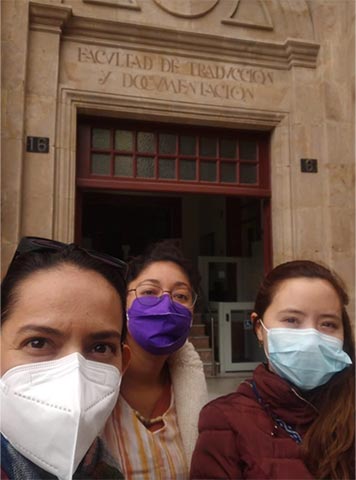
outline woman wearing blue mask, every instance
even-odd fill
[[[217,399],[206,406],[202,411],[199,424],[199,437],[192,461],[191,478],[218,479],[355,479],[355,414],[354,341],[350,321],[345,307],[348,302],[348,298],[340,280],[329,269],[310,261],[293,261],[279,265],[266,276],[259,290],[251,317],[258,340],[267,357],[267,363],[256,368],[252,378],[243,382],[235,393]]]
[[[107,424],[104,437],[114,456],[119,459],[126,479],[183,480],[189,478],[190,460],[198,434],[198,417],[207,395],[203,366],[198,354],[187,340],[192,322],[194,308],[196,301],[197,277],[189,262],[183,256],[180,250],[168,241],[154,244],[144,255],[135,258],[130,262],[128,274],[127,309],[128,333],[126,341],[131,351],[131,362],[123,380],[118,404]]]
[[[1,286],[1,370],[0,387],[1,409],[1,478],[5,480],[78,479],[124,479],[117,462],[109,454],[99,436],[118,398],[121,378],[129,358],[128,346],[123,346],[126,326],[124,308],[126,289],[124,278],[126,264],[113,257],[43,238],[25,237],[20,243]]]

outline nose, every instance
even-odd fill
[[[82,355],[82,356],[86,358],[86,353],[82,345],[78,345],[75,341],[75,343],[69,343],[64,346],[63,347],[60,351],[57,358],[61,358],[69,355],[73,353],[78,353]]]
[[[163,300],[164,295],[170,296],[169,297],[172,302],[172,295],[171,291],[167,290],[162,290],[162,294],[161,297]]]

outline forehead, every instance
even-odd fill
[[[341,301],[334,287],[327,281],[323,279],[301,277],[299,278],[287,279],[279,284],[273,296],[271,304],[277,305],[286,303],[313,305],[328,308],[337,309],[341,309]]]
[[[145,267],[134,280],[131,281],[130,284],[137,284],[143,281],[148,280],[154,280],[160,283],[165,283],[169,282],[174,283],[185,283],[190,286],[190,282],[188,276],[183,269],[183,268],[174,262],[170,261],[157,261],[159,262],[154,262]]]
[[[16,300],[5,323],[26,321],[29,317],[41,319],[41,322],[60,321],[62,325],[74,319],[78,322],[91,319],[95,315],[100,319],[108,319],[115,318],[117,326],[122,313],[122,307],[119,295],[111,284],[101,275],[94,271],[80,269],[71,265],[62,265],[53,269],[37,271],[20,283],[16,289]]]

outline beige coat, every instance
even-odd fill
[[[198,422],[200,410],[208,402],[208,397],[206,381],[203,369],[203,365],[199,355],[190,342],[186,342],[184,346],[169,358],[169,365],[171,378],[174,394],[177,419],[189,468],[192,455],[198,435]]]

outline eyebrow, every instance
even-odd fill
[[[287,309],[280,310],[279,313],[289,313],[300,314],[304,315],[306,314],[302,311],[297,309],[288,308],[290,309],[287,308]]]
[[[150,283],[158,286],[161,287],[161,282],[156,279],[146,279],[139,283],[139,285],[141,285],[146,283]],[[189,288],[190,288],[188,284],[185,282],[178,281],[173,284],[173,287],[181,286],[185,286]]]
[[[51,327],[35,325],[36,324],[31,324],[21,327],[17,332],[17,334],[31,333],[30,332],[43,334],[50,335],[58,337],[63,337],[67,335],[59,330]],[[102,330],[104,331],[95,332],[88,335],[89,338],[93,340],[102,340],[110,338],[116,338],[121,340],[121,335],[118,331],[114,330]]]
[[[108,330],[106,331],[101,331],[93,333],[88,335],[92,340],[104,340],[110,338],[116,338],[119,340],[121,340],[121,335],[118,331],[114,330]]]
[[[285,309],[278,312],[281,314],[287,313],[290,314],[297,314],[305,316],[306,315],[305,312],[302,311],[297,309]],[[324,313],[320,315],[323,318],[332,318],[340,321],[342,320],[340,316],[336,314],[332,313]]]
[[[51,327],[35,325],[36,324],[29,324],[20,328],[17,332],[17,334],[27,333],[32,332],[36,332],[60,337],[66,335],[57,329]]]

